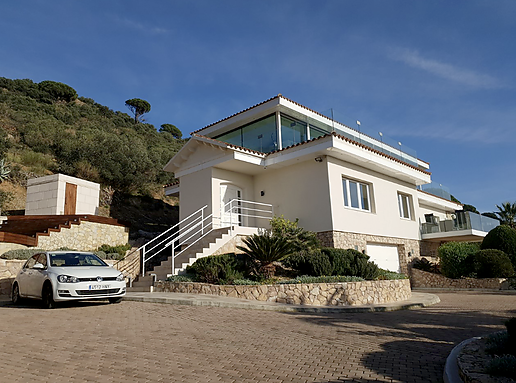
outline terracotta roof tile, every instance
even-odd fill
[[[266,155],[266,153],[265,153],[247,148],[240,146],[232,144],[222,141],[212,138],[198,134],[192,133],[192,136],[200,137],[201,138],[218,143],[221,143],[230,147],[241,150],[247,152],[260,155]]]

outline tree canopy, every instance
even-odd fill
[[[175,139],[181,139],[182,137],[182,133],[175,125],[169,124],[162,124],[160,130],[160,132],[167,132],[171,134]]]
[[[51,98],[55,101],[61,101],[70,102],[75,100],[78,96],[76,91],[71,87],[63,83],[51,81],[43,81],[39,83],[39,88],[43,91],[49,94]]]
[[[121,191],[143,191],[150,185],[161,185],[173,181],[173,175],[163,171],[163,167],[184,144],[184,140],[175,139],[171,135],[158,132],[153,125],[144,123],[135,124],[131,115],[118,111],[114,111],[90,98],[81,97],[69,102],[55,102],[57,98],[52,99],[49,92],[53,84],[47,84],[44,88],[30,80],[12,80],[0,77],[0,157],[7,156],[11,171],[9,178],[23,183],[26,178],[58,172],[100,183]]]
[[[126,106],[129,108],[134,115],[134,121],[135,123],[142,122],[142,118],[143,114],[150,112],[151,108],[151,107],[150,103],[144,100],[138,98],[134,98],[125,101]]]

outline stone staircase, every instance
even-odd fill
[[[192,264],[198,259],[211,255],[238,235],[249,235],[257,232],[258,229],[245,227],[234,227],[231,232],[229,227],[214,230],[207,235],[178,256],[174,259],[174,271],[172,274],[172,257],[170,256],[159,265],[154,267],[152,271],[146,271],[145,276],[140,276],[138,280],[132,283],[132,287],[129,287],[127,291],[137,292],[138,291],[152,291],[153,286],[155,281],[160,280],[164,280],[171,274],[175,275],[184,273],[187,266]]]

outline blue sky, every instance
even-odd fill
[[[50,80],[63,82],[75,88],[80,96],[88,97],[115,110],[128,111],[123,103],[130,98],[144,98],[153,106],[146,120],[158,127],[165,122],[175,124],[186,134],[280,93],[293,100],[321,112],[333,108],[341,121],[352,125],[360,119],[362,128],[373,135],[380,131],[416,151],[418,157],[430,163],[434,181],[449,187],[453,195],[463,202],[475,205],[481,212],[497,210],[494,205],[516,200],[515,146],[516,142],[516,1],[447,1],[345,1],[292,1],[134,1],[130,0],[34,1],[4,1],[0,6],[0,76],[10,78],[29,78],[36,82]]]

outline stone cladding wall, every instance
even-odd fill
[[[236,247],[238,246],[244,246],[245,248],[245,245],[242,240],[248,236],[242,235],[237,235],[231,239],[212,254],[213,255],[220,255],[229,253],[233,253],[238,254],[243,252]]]
[[[479,279],[471,278],[451,279],[439,274],[432,273],[423,271],[418,269],[412,268],[410,273],[410,277],[412,288],[434,288],[457,289],[483,289],[506,290],[511,289],[511,284],[507,278],[489,278]]]
[[[115,268],[123,273],[126,277],[130,277],[134,281],[141,271],[140,258],[140,252],[135,252],[136,248],[132,248],[126,252],[126,258],[119,262],[115,261],[110,263],[106,259],[106,263],[108,263]]]
[[[11,291],[11,287],[12,283],[18,272],[23,266],[26,261],[24,260],[12,260],[0,259],[0,295],[10,295]]]
[[[392,237],[376,236],[364,234],[344,232],[334,231],[318,232],[317,234],[323,246],[347,249],[355,249],[356,246],[360,252],[366,250],[367,243],[397,245],[401,273],[408,274],[408,263],[420,255],[420,241],[416,240]],[[407,255],[410,251],[411,256]]]
[[[435,258],[439,257],[438,256],[438,249],[442,243],[443,242],[437,242],[421,241],[421,245],[420,254],[428,259],[428,257]]]
[[[402,280],[390,280],[355,282],[331,283],[261,285],[213,285],[204,283],[159,281],[154,287],[155,292],[171,292],[184,293],[207,294],[262,301],[292,304],[320,306],[349,306],[371,304],[380,304],[406,300],[411,297],[410,283],[408,279]]]
[[[74,225],[73,223],[69,229],[64,228],[57,232],[50,232],[48,236],[39,236],[37,247],[42,249],[53,250],[64,247],[87,251],[92,251],[104,244],[108,244],[114,246],[128,244],[129,232],[127,227],[94,222],[82,221],[80,225]]]

